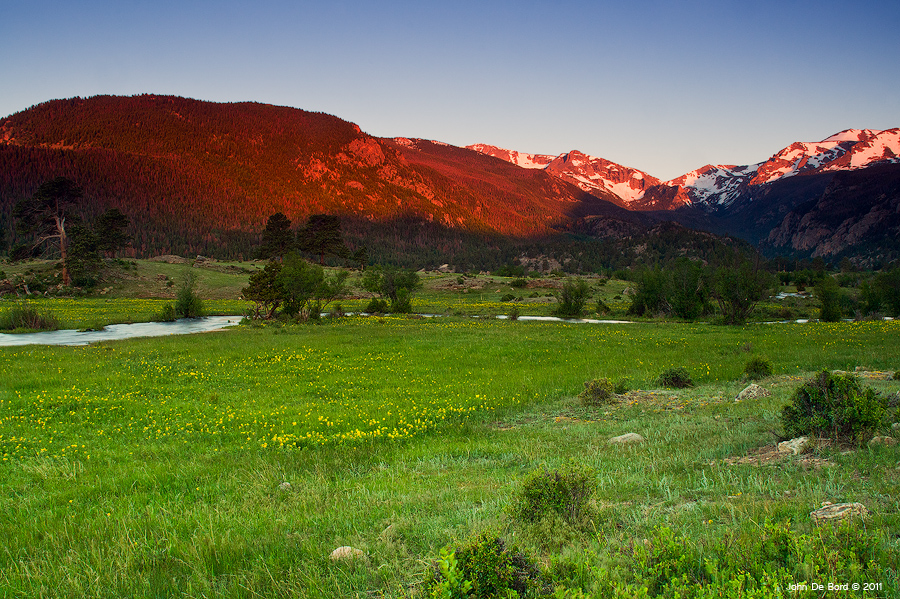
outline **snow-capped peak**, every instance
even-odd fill
[[[604,159],[590,156],[575,150],[555,156],[523,153],[485,144],[473,144],[466,148],[502,159],[524,168],[539,168],[576,185],[589,193],[600,191],[610,192],[619,199],[620,204],[627,207],[641,198],[646,188],[658,184],[659,180],[643,172],[608,161]]]

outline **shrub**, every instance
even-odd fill
[[[841,307],[841,295],[838,283],[835,279],[829,276],[825,278],[815,286],[814,292],[820,303],[819,317],[822,322],[839,322],[842,316]]]
[[[682,367],[673,367],[662,372],[656,380],[657,385],[667,388],[682,388],[693,387],[694,385],[687,370]]]
[[[516,288],[523,288],[527,286],[528,281],[524,278],[517,278],[510,282],[510,286]]]
[[[594,470],[575,464],[570,464],[553,471],[543,469],[537,470],[528,475],[523,482],[517,498],[512,509],[514,517],[525,522],[535,522],[550,514],[558,515],[571,524],[579,525],[589,513],[589,502],[596,489],[596,478]]]
[[[518,300],[518,298],[514,295],[509,293],[504,295],[500,298],[501,303],[502,302],[513,302]]]
[[[182,285],[177,294],[175,306],[175,312],[178,316],[186,318],[201,318],[204,314],[202,301],[195,291],[196,281],[196,277],[192,272],[188,271],[185,275]]]
[[[614,391],[617,395],[621,395],[627,393],[630,389],[630,382],[628,378],[623,378],[616,382],[614,387]]]
[[[885,410],[885,403],[873,389],[862,386],[857,378],[851,375],[839,375],[823,370],[796,389],[788,405],[783,408],[781,418],[785,434],[789,437],[804,435],[829,436],[838,440],[859,441],[877,427]]]
[[[468,597],[491,598],[547,596],[551,591],[549,581],[530,557],[515,548],[508,548],[502,539],[489,533],[483,533],[458,547],[453,552],[442,551],[442,559],[433,566],[430,578],[425,584],[430,596],[440,598],[457,598]]]
[[[584,382],[585,389],[577,396],[584,405],[602,405],[614,401],[614,386],[607,378],[603,378]]]
[[[48,310],[40,311],[24,302],[15,304],[12,308],[7,311],[0,316],[0,330],[14,330],[18,329],[41,330],[56,330],[60,327],[58,319],[54,314]]]
[[[744,370],[744,374],[748,380],[757,380],[768,377],[773,375],[773,367],[770,360],[763,356],[754,356],[746,364]]]
[[[597,314],[606,315],[611,313],[611,309],[602,299],[598,299],[596,310]]]
[[[386,300],[378,298],[373,298],[367,305],[364,311],[370,314],[383,314],[389,312],[389,306]]]
[[[171,322],[176,321],[177,317],[175,308],[173,304],[166,304],[160,312],[154,316],[154,320],[161,322]]]
[[[510,310],[508,315],[508,319],[514,321],[519,319],[520,313],[518,306],[514,305],[513,305]]]
[[[590,289],[588,285],[584,280],[578,279],[569,279],[563,286],[562,290],[558,298],[559,303],[554,311],[554,315],[565,318],[576,318],[581,317],[590,294]]]

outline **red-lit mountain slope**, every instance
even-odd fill
[[[473,151],[428,142],[374,138],[362,132],[357,126],[330,115],[255,103],[219,104],[174,97],[145,95],[136,97],[99,96],[46,102],[0,121],[0,201],[5,215],[16,200],[32,193],[42,181],[61,175],[75,180],[93,202],[90,211],[116,206],[134,219],[139,252],[164,251],[166,234],[199,238],[260,229],[269,215],[279,211],[296,221],[316,212],[360,216],[376,221],[410,216],[465,230],[519,236],[543,235],[581,215],[610,212],[628,219],[628,213],[546,173],[525,171]]]

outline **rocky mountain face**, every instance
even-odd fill
[[[632,210],[670,210],[685,206],[705,207],[709,211],[728,206],[746,196],[748,187],[768,184],[789,177],[835,171],[854,170],[881,163],[900,163],[900,129],[881,130],[844,130],[820,142],[797,142],[783,149],[764,162],[746,166],[724,165],[707,165],[671,180],[664,182],[644,172],[576,151],[555,156],[522,153],[484,144],[475,144],[466,147],[526,168],[541,169],[577,185],[590,193],[601,190],[610,192],[617,196],[619,204]]]
[[[592,193],[601,190],[615,194],[614,202],[631,210],[659,213],[671,212],[670,218],[688,226],[738,236],[764,245],[774,251],[791,251],[826,257],[852,252],[854,248],[890,245],[891,218],[894,194],[891,179],[892,165],[900,165],[900,129],[881,130],[848,129],[818,142],[797,142],[781,150],[765,161],[751,165],[707,165],[674,179],[663,182],[643,172],[575,151],[556,156],[526,154],[482,144],[473,145],[468,148],[529,168],[541,169]],[[879,189],[878,200],[858,190]],[[860,172],[856,177],[845,177],[847,172]]]
[[[523,153],[485,144],[473,144],[466,148],[507,161],[524,168],[541,169],[559,178],[574,184],[588,193],[612,194],[612,201],[623,207],[631,209],[643,209],[640,200],[647,189],[660,184],[660,180],[641,171],[600,158],[590,156],[576,150],[556,156]]]

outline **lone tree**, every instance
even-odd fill
[[[725,324],[744,324],[756,304],[765,297],[774,283],[774,278],[764,270],[760,268],[758,259],[753,263],[738,252],[734,252],[728,264],[717,269],[712,275],[710,293],[719,305]]]
[[[32,248],[44,245],[46,242],[54,243],[58,246],[62,260],[62,276],[64,285],[71,286],[71,280],[67,265],[68,238],[66,229],[67,221],[72,219],[71,209],[79,203],[83,196],[82,189],[65,177],[58,177],[42,184],[32,197],[20,200],[14,207],[13,215],[17,220],[17,228],[21,234],[36,236]]]
[[[261,259],[281,259],[287,254],[295,248],[295,240],[293,232],[291,230],[291,221],[282,213],[278,212],[270,216],[262,235],[262,242],[256,256]]]
[[[300,250],[306,252],[320,255],[320,265],[324,265],[324,257],[328,255],[344,258],[348,257],[349,251],[343,240],[339,216],[318,214],[310,216],[306,226],[298,232],[297,243]]]

